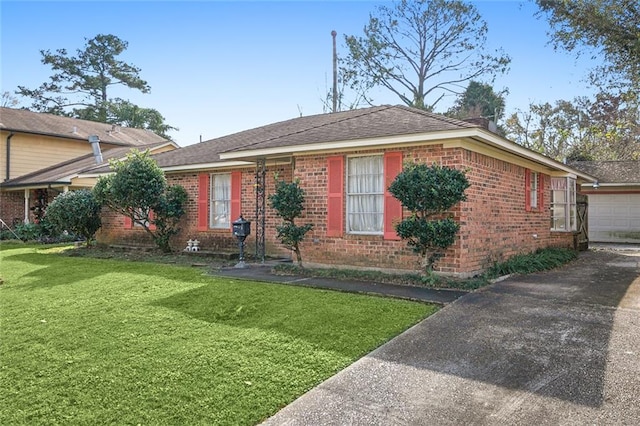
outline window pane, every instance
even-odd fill
[[[382,233],[383,227],[384,182],[383,173],[383,160],[381,156],[373,156],[371,157],[356,157],[348,159],[347,194],[347,228],[349,232],[364,233]]]
[[[213,228],[230,228],[230,212],[231,174],[213,174],[211,177],[211,206],[210,210],[211,214],[210,221],[210,226]]]

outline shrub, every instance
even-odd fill
[[[277,233],[277,237],[283,245],[295,252],[298,265],[302,265],[302,259],[299,244],[304,238],[306,234],[313,228],[313,224],[295,225],[295,219],[299,217],[304,209],[304,191],[299,185],[298,181],[289,183],[282,181],[277,181],[275,193],[269,196],[270,205],[283,220],[284,223],[276,227]]]
[[[88,247],[101,225],[100,211],[101,207],[92,192],[88,190],[79,190],[62,193],[55,198],[47,207],[45,219],[54,226],[59,231],[67,231],[81,236],[85,239]]]
[[[410,217],[396,225],[396,231],[401,238],[408,241],[408,245],[423,258],[423,265],[427,270],[431,270],[434,263],[444,254],[444,250],[453,244],[460,225],[450,217],[444,217],[449,209],[461,201],[466,199],[464,192],[470,185],[463,171],[435,164],[431,166],[424,164],[412,164],[405,167],[391,184],[389,190],[411,213]]]

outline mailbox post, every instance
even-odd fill
[[[244,251],[245,241],[246,237],[250,235],[251,229],[251,222],[244,219],[241,214],[240,217],[235,221],[232,224],[233,235],[238,239],[239,249],[239,262],[235,266],[235,268],[246,268],[247,266],[245,263],[244,255]]]

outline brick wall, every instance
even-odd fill
[[[186,213],[180,222],[180,232],[172,238],[171,245],[174,250],[180,250],[185,248],[189,239],[198,239],[202,250],[218,252],[238,252],[238,240],[233,236],[230,229],[208,229],[204,231],[197,230],[198,210],[197,200],[199,171],[191,173],[173,173],[166,175],[169,185],[180,185],[185,188],[189,196],[186,207]],[[104,244],[116,244],[152,246],[153,242],[149,235],[140,227],[125,228],[124,218],[104,209],[103,214],[103,225],[97,236],[98,242]],[[241,213],[245,219],[251,221],[251,234],[246,241],[246,252],[248,257],[255,253],[256,217],[255,168],[242,170],[241,185]],[[281,222],[272,210],[268,208],[267,200],[265,241],[267,254],[271,256],[290,256],[289,251],[283,248],[275,239],[275,226]],[[265,179],[267,196],[274,192],[276,172],[281,180],[291,181],[291,165],[279,165],[277,166],[268,166]],[[233,222],[238,218],[232,218]]]
[[[467,201],[461,203],[449,212],[462,225],[455,243],[438,262],[435,269],[439,272],[467,276],[480,272],[496,261],[504,260],[515,254],[530,252],[540,247],[553,246],[572,247],[573,233],[550,232],[549,190],[550,178],[545,175],[542,204],[534,211],[525,211],[525,168],[517,165],[459,148],[444,148],[441,144],[421,147],[404,149],[404,162],[437,163],[466,170],[471,186],[467,191]],[[421,259],[402,241],[384,240],[382,235],[359,235],[345,234],[340,237],[327,237],[327,155],[308,155],[294,158],[295,170],[289,165],[268,166],[266,177],[266,197],[274,192],[276,174],[283,180],[298,179],[305,192],[305,209],[298,223],[313,223],[314,227],[301,245],[302,258],[306,263],[390,269],[420,270]],[[169,183],[183,185],[189,194],[186,214],[181,223],[182,230],[172,241],[173,249],[183,249],[188,239],[199,239],[203,250],[237,252],[237,241],[228,230],[212,229],[197,231],[197,217],[198,172],[168,174]],[[98,235],[98,241],[106,243],[151,244],[149,237],[140,229],[125,229],[123,219],[107,212],[103,220],[103,228]],[[252,221],[252,234],[247,240],[247,255],[254,253],[256,224],[255,205],[255,169],[242,169],[241,211],[245,219]],[[277,241],[275,228],[281,221],[267,205],[265,237],[267,254],[271,256],[290,256],[290,252]],[[383,154],[383,150],[362,150],[352,154]]]
[[[24,219],[24,191],[12,191],[10,192],[0,192],[0,218],[4,220],[6,224],[12,227],[18,223],[22,223]]]

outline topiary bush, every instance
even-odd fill
[[[270,207],[274,209],[277,215],[283,219],[283,224],[276,226],[277,233],[277,237],[283,245],[295,252],[297,263],[302,265],[302,258],[299,245],[303,240],[306,234],[313,228],[313,224],[295,225],[295,219],[299,217],[304,209],[304,190],[299,186],[299,182],[296,181],[289,183],[282,181],[278,181],[276,175],[276,188],[275,193],[269,196]]]
[[[411,216],[396,225],[396,231],[401,238],[408,241],[408,245],[421,256],[423,267],[430,271],[437,260],[444,255],[444,251],[454,243],[456,234],[459,230],[459,225],[452,217],[444,217],[449,209],[461,201],[466,200],[465,191],[470,185],[463,171],[436,164],[429,166],[425,164],[409,164],[403,170],[390,185],[389,191],[396,198],[411,212]]]

